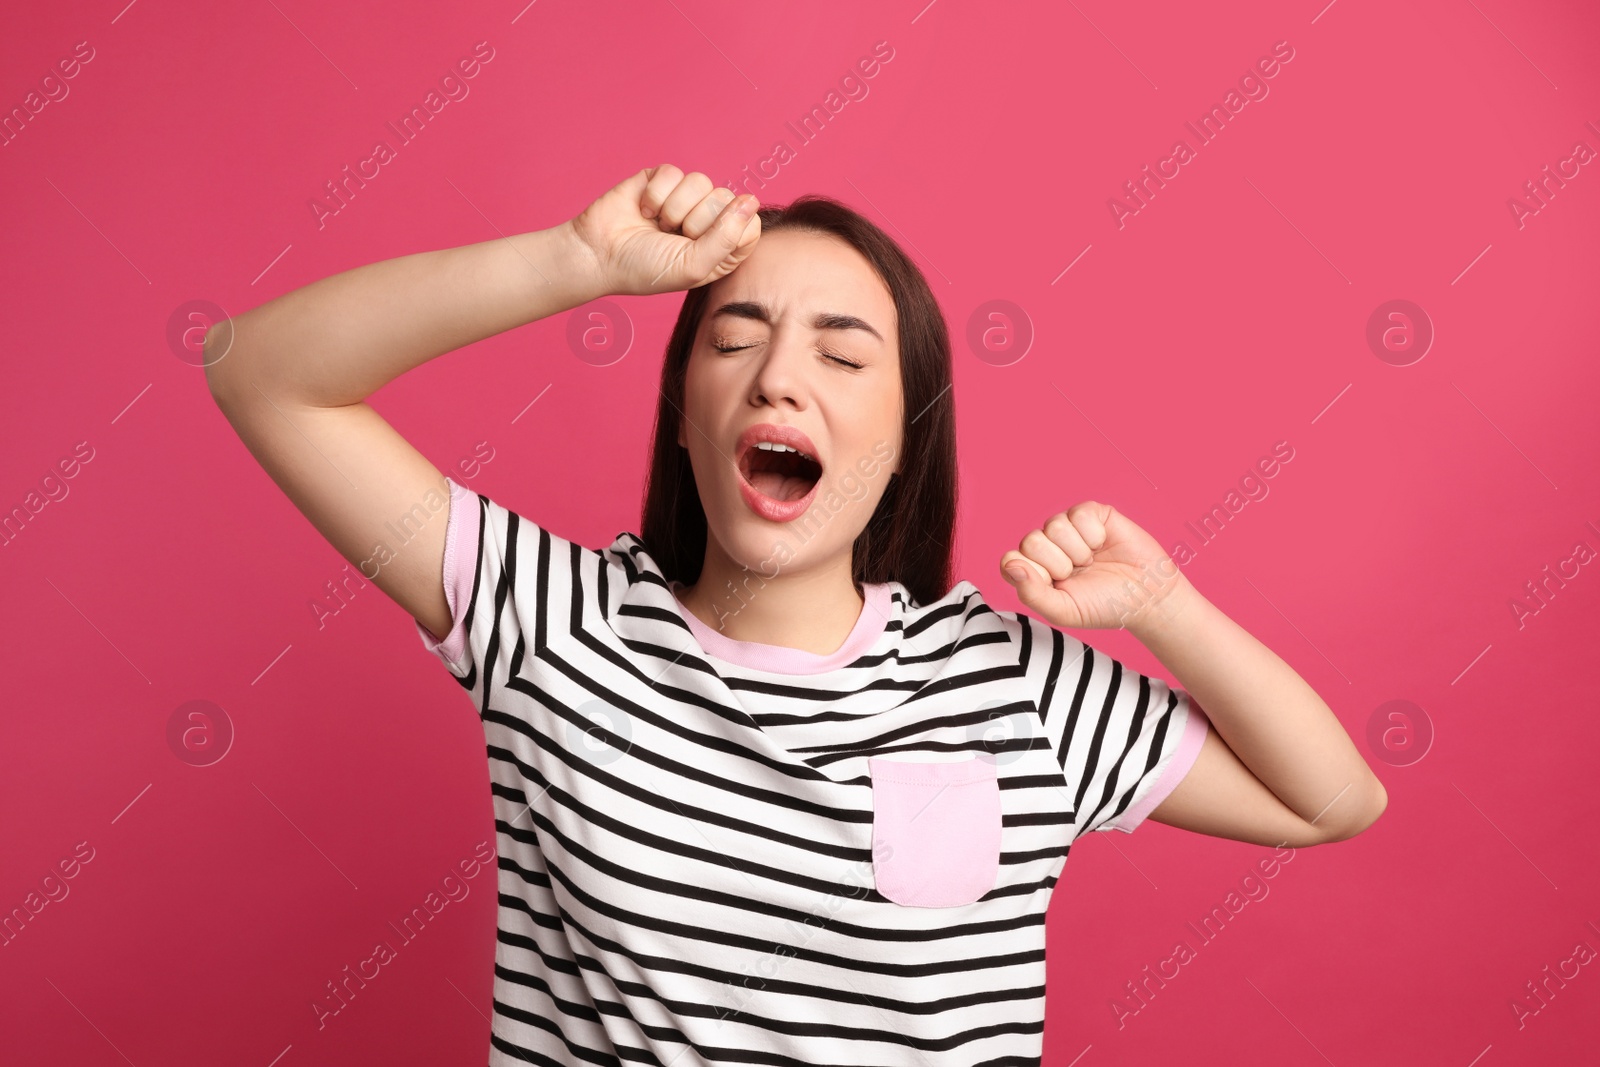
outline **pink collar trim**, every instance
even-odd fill
[[[673,579],[669,584],[674,605],[705,652],[717,659],[762,671],[785,674],[816,674],[846,666],[868,651],[885,631],[892,606],[891,594],[888,583],[863,583],[865,602],[854,627],[841,646],[834,652],[824,655],[793,648],[756,642],[734,640],[703,622],[678,600],[676,594],[684,585]]]

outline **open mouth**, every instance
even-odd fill
[[[746,482],[764,496],[781,503],[797,501],[807,496],[817,484],[822,474],[822,467],[817,460],[791,447],[766,441],[761,441],[746,449],[740,457],[739,469]]]

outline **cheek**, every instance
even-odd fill
[[[872,457],[876,451],[898,450],[903,424],[902,399],[897,391],[885,390],[861,401],[849,415],[847,423],[851,428],[850,452],[853,456]]]
[[[725,369],[707,365],[697,357],[690,360],[686,368],[684,388],[684,413],[698,425],[709,428],[709,423],[716,421],[717,413],[725,407],[727,394],[736,387],[728,377]]]

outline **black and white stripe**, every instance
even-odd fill
[[[1082,832],[1107,829],[1151,792],[1175,755],[1191,709],[1187,696],[1026,615],[992,610],[968,581],[934,604],[916,605],[899,583],[890,583],[890,613],[874,647],[844,668],[806,675],[766,672],[711,657],[700,648],[644,544],[628,533],[601,552],[570,543],[477,493],[480,523],[472,597],[464,606],[468,651],[448,668],[472,697],[484,726],[497,835],[499,900],[491,1064],[817,1065],[1038,1065],[1043,1044],[1046,910],[1071,844]],[[1002,799],[1002,861],[996,887],[971,906],[903,907],[876,892],[872,870],[872,794],[866,759],[897,752],[993,752]]]

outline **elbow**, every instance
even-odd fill
[[[1367,801],[1359,814],[1327,831],[1319,843],[1329,843],[1350,839],[1365,831],[1375,823],[1387,807],[1387,792],[1381,782],[1374,776]]]
[[[202,365],[211,395],[219,403],[223,400],[230,381],[233,375],[224,369],[233,365],[224,359],[232,348],[235,335],[234,319],[226,318],[212,324],[205,332],[202,348]]]
[[[1371,827],[1387,808],[1387,792],[1381,781],[1374,777],[1372,784],[1372,798],[1369,803],[1365,820],[1361,823],[1357,832],[1361,832]]]

